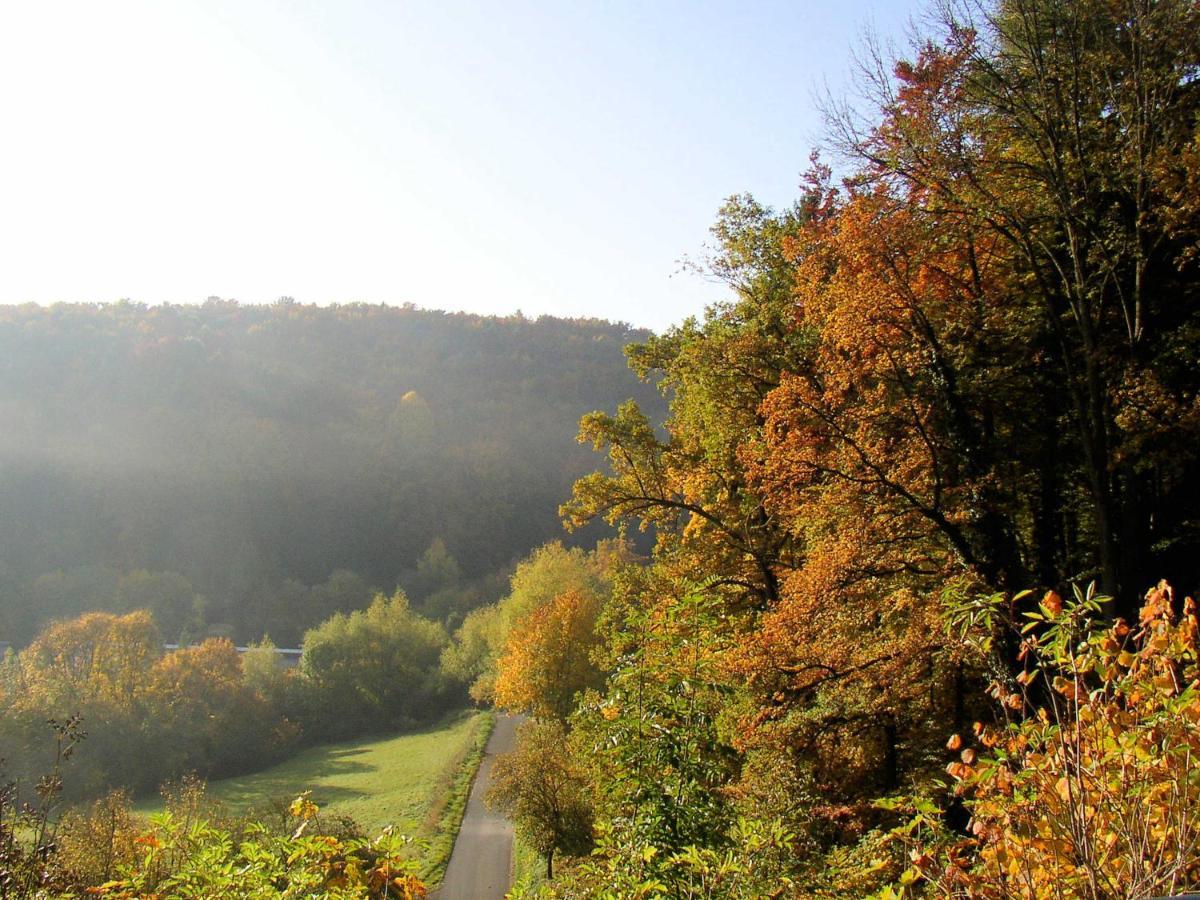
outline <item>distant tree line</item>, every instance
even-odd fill
[[[309,744],[395,731],[432,722],[468,702],[468,692],[478,700],[511,699],[525,676],[494,681],[498,667],[548,675],[533,694],[552,698],[557,712],[569,710],[577,690],[601,684],[585,653],[598,644],[591,625],[598,603],[608,594],[610,570],[633,557],[626,541],[605,539],[592,551],[550,543],[532,552],[497,589],[501,598],[470,613],[452,635],[442,622],[416,611],[403,590],[368,595],[358,608],[335,611],[302,635],[303,652],[298,666],[290,669],[269,639],[239,650],[227,637],[210,637],[187,646],[167,648],[152,611],[92,612],[48,624],[25,648],[0,654],[0,784],[16,781],[20,798],[31,799],[40,778],[55,768],[56,745],[47,722],[77,722],[73,732],[84,736],[68,764],[61,766],[61,798],[72,803],[120,789],[138,797],[187,775],[210,779],[258,770]],[[429,578],[447,563],[436,550],[423,556],[417,572]],[[508,659],[510,645],[523,655],[518,662]]]
[[[39,778],[53,767],[54,748],[46,724],[79,718],[86,738],[64,773],[64,796],[70,800],[95,797],[114,787],[142,794],[191,772],[207,779],[255,770],[287,756],[303,744],[401,729],[433,720],[462,701],[463,688],[441,673],[440,658],[448,639],[443,625],[413,613],[402,591],[389,596],[376,595],[365,609],[336,614],[305,634],[306,652],[298,669],[288,670],[273,645],[266,641],[240,653],[227,638],[211,638],[180,649],[164,649],[161,634],[147,610],[118,614],[95,612],[51,624],[18,654],[10,651],[0,665],[0,744],[4,749],[4,776],[21,784],[27,800]]]

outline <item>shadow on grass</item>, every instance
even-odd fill
[[[426,726],[334,744],[320,745],[302,750],[290,759],[258,772],[230,778],[211,784],[214,798],[233,807],[246,810],[294,798],[302,791],[311,789],[311,799],[321,807],[369,798],[377,793],[380,780],[388,777],[389,760],[363,745],[363,741],[381,742],[395,738],[433,735],[454,727],[475,714],[472,709],[452,711],[439,720]]]

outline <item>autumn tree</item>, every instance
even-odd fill
[[[777,568],[794,554],[788,533],[779,530],[746,476],[738,449],[759,438],[762,425],[759,404],[778,385],[781,372],[794,366],[803,346],[790,329],[790,270],[784,251],[785,237],[823,203],[819,187],[794,208],[778,213],[746,196],[732,197],[722,208],[713,231],[717,244],[712,256],[697,267],[732,288],[735,299],[709,308],[702,324],[692,319],[626,351],[631,365],[641,377],[656,379],[671,403],[663,437],[635,401],[624,404],[613,414],[596,412],[581,419],[579,440],[607,453],[611,472],[591,474],[575,483],[573,498],[560,510],[569,529],[598,517],[657,529],[660,562],[674,555],[677,575],[717,572],[742,591],[744,605],[765,606],[778,598]]]
[[[598,688],[603,682],[603,676],[592,659],[592,653],[601,643],[594,626],[605,598],[602,594],[569,589],[516,622],[509,634],[503,655],[498,661],[494,693],[497,706],[546,718],[565,719],[574,709],[576,695],[587,688]]]
[[[613,565],[629,555],[623,539],[599,542],[593,551],[564,547],[560,541],[541,546],[518,564],[510,580],[509,593],[494,605],[472,612],[455,634],[454,641],[443,656],[443,670],[469,686],[470,694],[478,702],[495,701],[499,661],[508,654],[511,636],[518,630],[534,641],[525,648],[537,655],[551,653],[551,645],[557,644],[558,664],[579,674],[587,670],[585,645],[592,618],[610,589],[610,571]],[[505,690],[518,692],[508,697],[520,707],[542,690],[526,685],[518,686],[517,669],[532,678],[542,678],[534,667],[510,666]],[[557,615],[556,623],[570,626],[583,644],[565,643],[546,630],[523,625],[537,617],[544,621],[548,615]],[[539,612],[569,594],[577,600],[564,602],[557,614]],[[562,654],[569,652],[573,659],[568,662]],[[535,630],[541,630],[540,638],[533,635]],[[584,682],[595,676],[583,676]],[[571,601],[576,605],[568,612]]]
[[[493,767],[487,801],[510,817],[521,836],[546,859],[546,878],[553,879],[553,863],[556,853],[574,856],[586,855],[592,844],[592,812],[582,772],[570,757],[563,725],[552,722],[527,721],[518,729],[516,750],[497,759]]]
[[[935,30],[904,61],[868,54],[861,110],[833,109],[831,124],[847,177],[835,188],[829,169],[814,165],[797,204],[779,215],[743,197],[725,206],[714,230],[720,249],[701,269],[735,287],[735,299],[627,351],[640,375],[657,377],[672,401],[661,424],[632,403],[584,417],[579,438],[607,455],[608,469],[580,480],[561,513],[572,528],[597,516],[656,530],[652,564],[616,591],[601,615],[603,687],[588,693],[570,722],[594,787],[601,838],[581,880],[681,893],[729,847],[734,811],[758,820],[743,835],[797,831],[790,874],[813,893],[871,894],[895,865],[887,846],[905,792],[938,793],[944,729],[1017,713],[1009,755],[1038,747],[1021,764],[1044,793],[1052,777],[1087,780],[1079,759],[1122,758],[1109,733],[1154,692],[1140,685],[1086,711],[1109,730],[1081,749],[1078,729],[1038,732],[1060,707],[1055,685],[1030,678],[1030,644],[1054,632],[1026,587],[1058,588],[1093,577],[1119,600],[1085,610],[1095,621],[1130,608],[1130,586],[1191,568],[1200,378],[1195,356],[1200,320],[1196,283],[1200,22],[1190,0],[1114,5],[1097,0],[953,0],[937,8]],[[1029,894],[1085,872],[1080,838],[1043,834],[1048,809],[1073,830],[1101,807],[1044,796],[1019,809],[1005,808],[1009,776],[989,785],[994,860],[1011,885],[1013,859],[1047,857],[1043,880],[1021,882]],[[1000,591],[984,654],[957,625],[956,609]],[[1179,755],[1151,763],[1149,790],[1181,798]],[[1113,819],[1159,828],[1161,821],[1113,802]],[[1125,853],[1115,825],[1088,853]],[[1134,744],[1170,730],[1155,710],[1152,726],[1126,734]],[[1058,658],[1060,670],[1091,657],[1091,639]],[[946,869],[950,894],[961,888],[961,859]],[[1170,733],[1186,757],[1191,724]],[[1155,667],[1158,688],[1189,692]],[[1119,647],[1103,666],[1128,664]],[[701,574],[704,590],[678,589]],[[1033,639],[1013,628],[1034,620]],[[1186,663],[1165,667],[1187,681]],[[983,692],[992,677],[998,709]]]
[[[932,718],[965,716],[970,689],[960,656],[941,630],[939,596],[948,583],[1025,585],[1031,566],[1018,525],[1038,480],[1022,444],[1039,382],[1024,364],[1023,331],[988,301],[1005,287],[1007,269],[987,245],[933,217],[920,203],[880,186],[850,192],[788,242],[794,264],[795,330],[809,339],[809,354],[763,402],[764,440],[742,450],[767,510],[806,552],[793,570],[781,574],[780,601],[760,616],[756,633],[735,651],[736,667],[748,676],[758,699],[747,732],[748,747],[782,743],[815,774],[819,790],[842,799],[895,789],[935,743],[926,730]]]
[[[70,800],[102,790],[113,784],[146,786],[136,758],[146,709],[147,675],[163,651],[160,637],[148,611],[138,611],[121,616],[96,612],[78,618],[53,623],[11,661],[0,694],[0,731],[10,772],[29,785],[52,767],[43,733],[47,719],[63,722],[80,715],[85,719],[89,751],[73,763],[73,779],[65,788]]]
[[[979,28],[952,17],[942,44],[920,45],[916,60],[873,70],[877,117],[859,130],[843,115],[841,142],[863,165],[828,215],[788,236],[794,268],[795,331],[809,340],[810,352],[763,402],[765,445],[742,448],[768,509],[804,549],[803,563],[782,577],[781,601],[761,618],[761,631],[736,654],[758,696],[750,745],[783,741],[802,759],[844,779],[858,770],[849,746],[864,764],[857,790],[889,789],[930,754],[932,721],[962,720],[978,690],[977,674],[944,634],[942,595],[1061,583],[1074,573],[1090,571],[1116,585],[1120,569],[1148,551],[1149,529],[1115,539],[1114,523],[1151,496],[1170,520],[1189,476],[1167,462],[1150,488],[1136,473],[1148,449],[1171,428],[1189,428],[1184,410],[1197,396],[1185,377],[1157,400],[1122,394],[1138,370],[1166,378],[1196,306],[1159,307],[1176,277],[1165,226],[1119,218],[1121,204],[1159,204],[1163,192],[1150,181],[1138,188],[1130,133],[1109,138],[1120,102],[1145,108],[1148,148],[1185,140],[1189,91],[1178,83],[1190,52],[1180,5],[1139,9],[1128,23],[1099,6],[1030,1],[976,9]],[[1010,639],[998,657],[1012,677],[1019,669],[1017,642]],[[1148,403],[1163,412],[1154,425],[1136,411]],[[1146,97],[1126,96],[1143,76]],[[1134,300],[1156,278],[1155,296]],[[1157,327],[1163,340],[1142,344]]]
[[[569,548],[556,541],[537,548],[519,563],[510,581],[510,592],[499,602],[508,627],[567,591],[603,595],[608,589],[608,563],[625,552],[619,542],[602,541],[592,552],[579,547]]]
[[[48,706],[76,703],[95,697],[127,707],[133,704],[144,685],[144,675],[162,653],[161,637],[148,611],[137,611],[121,616],[104,613],[91,613],[75,619],[55,623],[42,632],[19,656],[25,689],[31,700],[37,697]]]
[[[3,689],[6,754],[24,776],[39,772],[45,761],[35,726],[49,719],[80,715],[88,735],[87,752],[79,755],[66,788],[70,798],[94,796],[114,786],[139,791],[155,788],[159,781],[189,769],[216,773],[240,771],[277,754],[295,738],[294,731],[283,728],[279,713],[262,697],[243,683],[240,659],[229,641],[210,640],[198,646],[166,653],[149,612],[142,610],[121,616],[97,612],[51,625],[17,656]]]
[[[155,723],[156,749],[162,771],[173,773],[193,771],[216,776],[251,769],[262,761],[276,756],[292,735],[280,730],[279,713],[245,682],[241,662],[235,647],[227,639],[209,639],[198,645],[163,654],[147,675],[147,702]]]
[[[1194,444],[1196,382],[1192,337],[1196,332],[1195,275],[1186,237],[1195,230],[1194,206],[1177,206],[1179,185],[1186,183],[1198,99],[1193,80],[1200,51],[1195,5],[1188,2],[1136,2],[1118,11],[1107,3],[1058,0],[1005,0],[994,5],[968,2],[941,7],[942,30],[911,60],[890,70],[880,55],[868,72],[880,123],[863,124],[846,115],[835,117],[842,146],[863,162],[863,180],[895,184],[1007,256],[1017,280],[1001,301],[1016,316],[1034,317],[1044,333],[1032,343],[1054,386],[1048,401],[1062,397],[1063,442],[1046,450],[1048,510],[1070,499],[1058,485],[1070,486],[1076,471],[1086,494],[1086,508],[1065,530],[1079,529],[1088,544],[1087,561],[1111,595],[1154,577],[1162,565],[1179,565],[1181,545],[1166,545],[1152,535],[1179,531],[1195,484],[1178,448]],[[1172,463],[1153,450],[1175,446]],[[1044,523],[1043,542],[1054,535],[1053,523]],[[1059,543],[1073,539],[1058,526]]]

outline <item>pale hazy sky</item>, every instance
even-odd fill
[[[691,275],[672,276],[682,255],[698,255],[722,198],[745,190],[774,205],[789,203],[821,127],[814,100],[826,78],[837,92],[848,70],[850,49],[868,24],[882,35],[900,34],[915,4],[894,0],[824,2],[536,2],[200,0],[0,0],[0,302],[102,301],[195,302],[212,295],[258,303],[288,294],[303,302],[381,302],[482,312],[604,317],[659,328],[698,312],[721,291]]]

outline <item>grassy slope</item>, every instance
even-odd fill
[[[490,713],[462,712],[428,729],[394,736],[309,748],[283,763],[254,774],[212,782],[208,787],[210,796],[237,811],[263,809],[274,800],[289,800],[307,789],[324,814],[351,816],[371,834],[392,823],[398,831],[423,839],[429,844],[425,857],[425,875],[432,880],[440,878],[460,822],[465,798],[494,720]],[[160,810],[162,804],[150,801],[135,810],[145,815]]]
[[[545,877],[545,859],[518,834],[514,836],[513,855],[513,880],[514,892],[519,896],[534,896],[542,886],[547,884]],[[556,875],[561,861],[556,858],[555,863]]]

